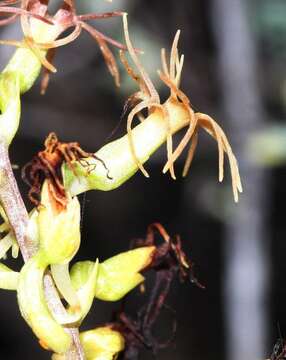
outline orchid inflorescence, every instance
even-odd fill
[[[64,0],[58,10],[53,16],[48,13],[49,0],[0,0],[0,25],[7,25],[20,18],[23,34],[23,41],[1,40],[1,44],[13,45],[18,48],[0,76],[0,213],[4,223],[0,227],[0,259],[5,259],[12,248],[12,257],[17,257],[20,250],[26,262],[19,273],[0,263],[0,288],[16,291],[21,314],[36,336],[44,349],[52,351],[54,360],[75,359],[111,360],[120,353],[128,359],[132,353],[134,360],[140,346],[155,351],[171,342],[161,343],[152,335],[152,328],[164,306],[171,283],[177,277],[182,281],[189,281],[204,289],[193,273],[193,265],[183,250],[183,244],[179,236],[171,237],[161,224],[156,223],[149,226],[146,239],[137,241],[134,248],[101,262],[96,257],[90,261],[81,261],[69,266],[80,246],[80,205],[76,195],[89,190],[108,191],[119,187],[139,170],[148,177],[144,164],[165,141],[167,146],[167,160],[162,173],[170,172],[171,178],[176,179],[175,162],[190,143],[182,176],[188,173],[198,141],[198,132],[201,127],[217,141],[219,158],[219,182],[224,178],[224,152],[229,159],[234,199],[238,202],[238,194],[242,189],[237,162],[226,136],[220,126],[208,115],[194,111],[187,96],[180,88],[184,58],[178,51],[180,31],[176,33],[168,60],[165,49],[161,51],[162,69],[157,74],[170,91],[169,97],[163,104],[153,83],[139,60],[139,53],[133,45],[130,38],[126,13],[118,11],[100,14],[96,13],[77,15],[75,0]],[[20,119],[21,94],[29,90],[37,78],[43,65],[45,73],[42,83],[42,94],[46,90],[50,73],[57,71],[52,62],[55,49],[68,44],[78,38],[82,30],[87,30],[97,42],[116,84],[120,85],[118,68],[109,44],[120,49],[119,55],[128,75],[139,85],[139,90],[127,99],[124,109],[130,109],[127,119],[127,134],[121,138],[107,144],[95,153],[84,151],[78,142],[63,143],[52,133],[46,138],[44,149],[38,152],[22,171],[23,179],[30,185],[29,198],[36,207],[28,214],[18,190],[9,160],[8,149],[17,131]],[[78,330],[90,310],[94,300],[118,301],[145,280],[143,274],[148,271],[155,271],[155,283],[148,302],[138,312],[138,318],[133,319],[122,309],[115,320],[100,327],[79,333]],[[123,26],[126,46],[108,37],[89,24],[91,20],[104,19],[118,16],[123,18]],[[178,145],[173,149],[173,134],[186,127],[186,131]],[[163,244],[155,245],[155,230],[163,238]],[[135,69],[127,62],[126,51],[131,56]],[[140,123],[133,128],[134,117],[139,117]],[[62,35],[67,29],[73,29],[68,35]]]

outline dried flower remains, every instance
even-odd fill
[[[55,201],[59,207],[66,208],[66,194],[62,179],[61,168],[63,162],[66,162],[69,167],[76,175],[73,163],[77,161],[83,166],[87,167],[91,165],[84,159],[92,157],[101,162],[107,171],[107,177],[108,175],[108,171],[105,165],[105,163],[94,154],[84,151],[77,142],[64,143],[59,141],[55,133],[50,133],[44,142],[45,149],[41,151],[28,163],[22,168],[22,178],[30,187],[28,195],[31,202],[38,206],[40,203],[40,194],[42,185],[45,179],[48,181],[49,189]]]
[[[198,286],[199,288],[204,289],[204,287],[196,278],[193,271],[194,265],[186,255],[182,248],[182,243],[179,236],[171,237],[160,223],[154,223],[148,226],[146,238],[137,240],[132,243],[132,247],[154,246],[156,241],[156,232],[164,242],[156,246],[152,262],[144,270],[144,272],[151,271],[155,271],[155,282],[147,297],[146,302],[139,309],[135,318],[127,314],[125,309],[126,301],[119,312],[115,314],[112,324],[110,324],[114,330],[121,332],[125,339],[125,349],[119,358],[137,360],[140,348],[144,348],[151,351],[156,354],[158,350],[168,347],[173,341],[177,326],[175,317],[171,331],[171,336],[168,340],[163,342],[153,335],[153,330],[163,309],[173,312],[166,304],[166,299],[173,281],[178,277],[182,281],[188,281]]]

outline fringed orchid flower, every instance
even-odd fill
[[[194,111],[188,98],[179,87],[183,66],[184,56],[179,56],[177,48],[180,32],[176,34],[172,47],[169,61],[167,61],[166,52],[162,49],[162,70],[158,72],[161,79],[170,90],[170,95],[166,102],[161,103],[159,95],[145,70],[141,64],[137,54],[131,42],[128,29],[126,13],[123,17],[126,46],[137,70],[137,74],[128,63],[123,53],[121,53],[121,58],[127,72],[139,86],[139,91],[132,95],[127,101],[128,106],[135,104],[133,108],[128,115],[127,122],[127,135],[106,145],[97,152],[96,156],[101,159],[109,170],[109,177],[106,177],[106,172],[103,166],[94,159],[90,158],[85,160],[91,167],[82,167],[79,163],[75,164],[77,176],[75,177],[68,167],[64,165],[63,170],[64,185],[74,194],[78,194],[84,191],[95,189],[106,191],[116,188],[129,179],[139,168],[145,176],[150,177],[143,165],[155,151],[165,142],[167,143],[167,161],[163,169],[163,173],[170,171],[171,177],[175,179],[174,164],[186,147],[190,144],[183,172],[183,176],[187,175],[197,146],[199,130],[203,129],[217,141],[219,157],[219,181],[223,181],[224,173],[224,152],[228,157],[231,171],[234,200],[238,202],[238,195],[242,190],[237,161],[225,134],[216,121],[206,114]],[[187,126],[185,134],[175,149],[173,149],[172,135]],[[141,123],[132,129],[133,119],[138,116]],[[144,119],[141,113],[143,109],[148,109],[148,116]]]

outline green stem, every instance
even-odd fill
[[[33,85],[37,79],[40,73],[41,69],[41,63],[39,59],[32,50],[28,48],[23,46],[23,47],[16,50],[14,54],[2,72],[3,74],[8,73],[16,74],[19,79],[20,83],[20,90],[21,94],[27,92]],[[59,26],[55,25],[49,25],[43,22],[36,19],[31,19],[31,33],[35,42],[43,43],[47,42],[48,43],[56,39],[63,29]],[[41,50],[40,53],[44,56],[47,51],[45,50]]]
[[[39,60],[31,50],[26,48],[17,49],[2,73],[4,74],[7,73],[17,74],[19,78],[20,84],[20,90],[21,94],[25,93],[32,87],[39,75],[41,70],[41,63]]]

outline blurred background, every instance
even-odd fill
[[[174,345],[158,354],[157,359],[234,360],[256,360],[269,358],[279,334],[278,326],[286,337],[286,268],[284,256],[286,249],[286,226],[284,216],[286,169],[286,78],[285,74],[286,46],[286,0],[163,0],[115,0],[111,3],[102,0],[89,1],[77,1],[78,13],[124,10],[129,13],[130,34],[136,47],[144,50],[142,61],[164,99],[168,95],[156,73],[160,66],[160,47],[170,48],[176,30],[181,28],[180,51],[186,55],[181,87],[188,95],[195,109],[210,115],[225,129],[239,162],[244,190],[238,205],[233,202],[228,168],[224,184],[218,184],[216,143],[201,131],[198,148],[189,176],[175,181],[161,172],[166,158],[165,147],[158,151],[146,164],[151,177],[147,180],[140,172],[120,188],[108,193],[90,192],[81,198],[83,208],[82,225],[83,236],[81,248],[76,260],[98,258],[102,260],[127,249],[131,239],[145,236],[147,225],[158,220],[172,234],[180,234],[186,251],[195,263],[196,275],[207,288],[202,290],[193,285],[174,282],[167,300],[167,305],[176,310],[178,328]],[[11,148],[12,162],[21,168],[42,148],[44,139],[51,131],[55,131],[63,142],[78,141],[86,151],[95,151],[108,142],[121,136],[126,132],[126,121],[119,122],[126,98],[137,89],[121,68],[121,89],[116,88],[107,70],[97,45],[87,34],[83,34],[76,42],[57,51],[55,62],[59,72],[52,77],[46,95],[41,97],[39,83],[23,97],[21,128]],[[19,314],[15,294],[1,291],[1,359],[48,359],[50,355],[42,350]],[[119,305],[96,301],[94,309],[83,328],[89,328],[109,321],[112,313]],[[98,29],[119,41],[123,41],[121,19],[92,22]],[[167,310],[159,320],[155,330],[159,339],[167,339],[171,332],[172,317]],[[2,39],[15,39],[21,36],[19,26],[15,24],[0,30]],[[135,313],[141,299],[137,290],[128,297],[129,311]],[[15,49],[1,46],[0,61],[2,68]],[[28,190],[21,179],[20,170],[15,170],[23,195]],[[140,359],[153,359],[152,353],[143,351]],[[177,164],[177,175],[182,169],[184,157]],[[152,277],[147,282],[147,290],[152,287]],[[51,5],[56,7],[58,1],[51,1]],[[118,59],[117,49],[112,50]]]

